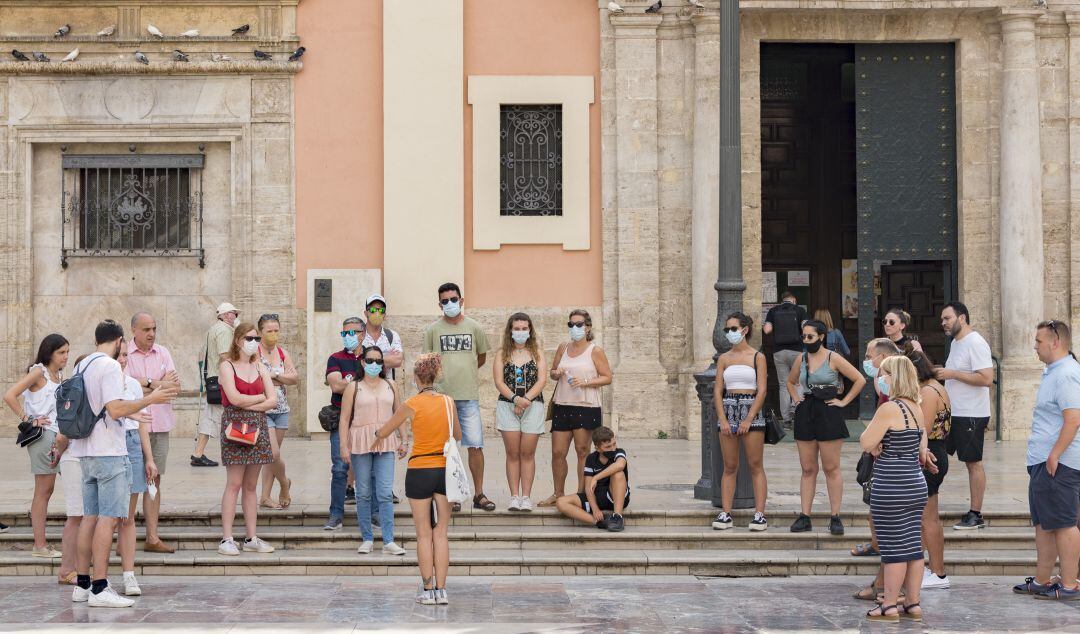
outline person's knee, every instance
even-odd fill
[[[822,469],[827,477],[830,478],[841,477],[842,475],[840,467],[838,464],[830,464],[828,465],[823,465]]]
[[[819,466],[816,463],[812,464],[805,464],[801,465],[801,472],[803,477],[816,477],[819,471]]]

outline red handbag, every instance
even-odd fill
[[[252,446],[256,445],[258,439],[260,419],[266,415],[262,413],[239,410],[230,413],[231,420],[225,429],[224,440],[234,444]]]

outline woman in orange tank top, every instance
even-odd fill
[[[418,393],[403,403],[376,433],[370,451],[378,450],[379,445],[407,420],[411,420],[413,449],[409,460],[405,486],[406,496],[409,501],[417,536],[416,551],[422,582],[416,601],[426,605],[447,604],[446,581],[449,565],[449,545],[447,531],[451,516],[450,504],[446,496],[444,444],[453,436],[454,441],[461,441],[461,431],[453,401],[433,388],[441,373],[441,357],[437,354],[424,354],[415,361],[413,374]],[[437,514],[437,521],[433,522],[432,511],[433,501]]]

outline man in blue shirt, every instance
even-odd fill
[[[1080,555],[1080,529],[1077,525],[1080,500],[1080,395],[1080,365],[1069,351],[1070,333],[1068,325],[1061,321],[1051,320],[1037,324],[1035,350],[1040,360],[1046,365],[1034,409],[1026,461],[1030,477],[1029,500],[1031,519],[1036,531],[1037,563],[1036,576],[1013,588],[1016,593],[1034,595],[1036,599],[1065,600],[1080,600],[1080,588],[1078,584],[1078,559]],[[1050,578],[1056,561],[1060,562],[1061,579]]]

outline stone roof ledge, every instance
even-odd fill
[[[8,62],[0,62],[0,76],[5,75],[155,75],[260,74],[290,74],[299,72],[303,66],[303,62],[244,60],[223,62],[163,62],[146,65],[135,62],[105,61],[70,62],[66,63]]]

